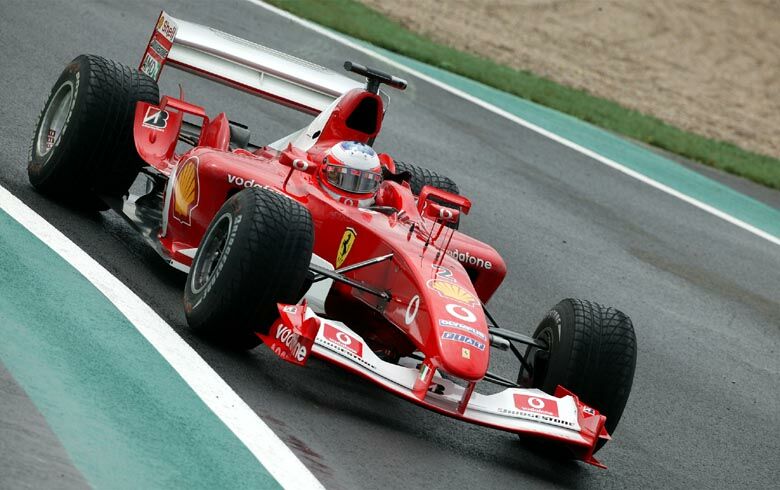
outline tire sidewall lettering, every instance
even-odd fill
[[[77,69],[73,75],[55,87],[52,91],[45,107],[40,116],[40,119],[30,149],[28,161],[39,159],[41,165],[45,165],[52,157],[60,145],[60,143],[66,135],[76,102],[79,97],[80,75],[80,70]],[[55,96],[61,87],[67,83],[71,84],[73,92],[64,123],[51,148],[43,155],[38,153],[37,143],[40,137],[40,132],[44,130],[45,117],[48,111],[51,110],[51,105],[54,101]]]
[[[194,308],[201,304],[203,298],[207,296],[215,284],[223,269],[228,258],[238,230],[238,225],[242,219],[242,214],[236,214],[231,216],[231,226],[228,239],[222,254],[212,275],[208,280],[205,286],[200,291],[196,292],[192,286],[195,276],[188,281],[190,288],[195,295],[201,296],[201,300],[195,303]],[[217,219],[221,219],[227,214],[223,214]]]

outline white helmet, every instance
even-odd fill
[[[375,151],[368,145],[355,141],[344,141],[335,145],[327,151],[321,167],[321,180],[326,187],[332,187],[331,191],[343,191],[359,196],[356,197],[373,196],[382,180],[381,166],[379,158]]]

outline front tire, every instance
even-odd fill
[[[518,378],[519,384],[540,389],[553,395],[559,384],[576,394],[582,402],[593,407],[607,417],[605,427],[610,434],[616,429],[628,399],[633,381],[637,353],[635,332],[630,318],[620,311],[613,308],[608,308],[592,302],[574,299],[567,299],[560,302],[548,312],[535,331],[532,337],[543,340],[549,347],[549,351],[529,346],[526,356],[533,370],[532,375],[522,369]],[[598,450],[605,441],[599,441]]]
[[[197,251],[186,282],[184,300],[187,322],[193,330],[235,349],[251,349],[261,343],[255,332],[266,333],[278,314],[276,303],[294,304],[300,299],[312,256],[314,232],[310,215],[307,209],[292,199],[264,189],[252,188],[241,191],[228,199],[212,220]]]
[[[55,84],[40,115],[29,151],[28,176],[32,185],[41,192],[74,204],[91,208],[107,209],[97,196],[122,197],[127,191],[144,163],[136,152],[133,134],[133,124],[136,104],[140,101],[158,104],[159,90],[155,81],[137,70],[97,56],[81,54],[67,66]]]

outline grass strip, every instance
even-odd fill
[[[615,102],[591,95],[585,91],[564,86],[526,71],[517,70],[484,58],[445,46],[412,32],[381,14],[354,0],[266,0],[272,4],[299,16],[388,50],[452,72],[573,116],[616,133],[644,142],[775,189],[780,189],[780,160],[745,150],[732,143],[712,139],[677,128],[654,117],[623,107]]]

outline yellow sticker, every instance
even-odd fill
[[[470,349],[463,347],[462,350],[462,357],[466,359],[470,359]]]
[[[352,248],[356,240],[357,232],[352,228],[346,228],[341,240],[337,251],[336,264],[336,268],[340,268],[346,259]]]
[[[435,290],[441,297],[453,300],[472,306],[477,306],[477,298],[471,293],[464,288],[454,283],[436,279],[438,280],[429,280],[426,285],[431,289]]]
[[[198,158],[192,157],[180,166],[177,172],[173,193],[174,205],[174,209],[173,216],[182,223],[189,225],[190,223],[192,210],[197,206],[199,198],[199,183],[197,167]]]

